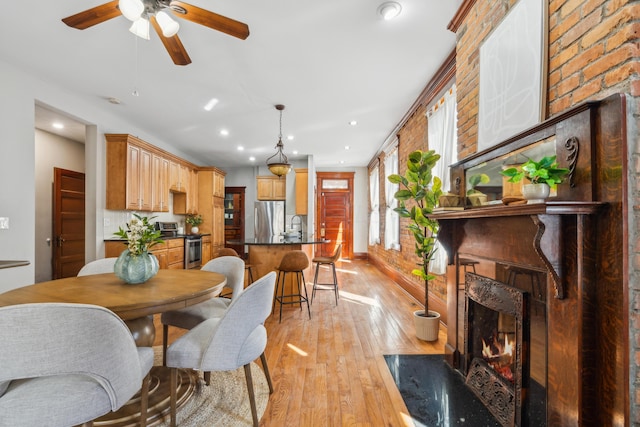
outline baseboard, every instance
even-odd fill
[[[422,286],[415,283],[409,280],[400,272],[394,268],[393,268],[372,254],[368,254],[368,261],[401,287],[404,290],[414,298],[422,307],[423,296],[424,292]],[[441,316],[441,321],[445,326],[448,324],[447,319],[447,306],[445,301],[438,297],[430,294],[429,302],[431,311],[437,311]]]
[[[354,260],[364,260],[364,261],[368,260],[368,253],[366,252],[362,253],[362,252],[358,253],[353,253],[352,255]]]

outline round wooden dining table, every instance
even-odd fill
[[[226,278],[223,274],[199,270],[178,270],[160,269],[158,274],[144,283],[132,285],[125,283],[113,273],[100,274],[60,279],[39,283],[19,288],[0,294],[0,307],[17,304],[56,302],[91,304],[106,307],[123,319],[131,331],[138,346],[153,346],[155,335],[153,315],[169,310],[180,309],[206,300],[218,296],[226,283]],[[161,366],[154,366],[151,371],[150,389],[148,399],[147,425],[152,425],[169,416],[169,369]],[[116,412],[111,412],[95,421],[94,425],[123,427],[139,425],[140,405],[138,394]],[[198,374],[190,370],[178,370],[178,408],[182,407],[194,394],[198,380]]]
[[[138,346],[152,346],[155,338],[155,332],[152,315],[166,311],[180,309],[218,296],[226,282],[226,277],[220,273],[198,270],[184,270],[160,269],[158,274],[144,283],[131,285],[124,282],[113,273],[100,274],[66,278],[43,282],[19,288],[0,294],[0,306],[29,303],[54,302],[76,303],[100,305],[112,311],[125,321],[131,330]]]

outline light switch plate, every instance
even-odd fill
[[[7,217],[0,217],[0,229],[9,229],[9,218]]]

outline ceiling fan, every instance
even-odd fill
[[[188,20],[213,29],[244,40],[249,36],[249,29],[246,24],[181,1],[171,0],[114,0],[109,2],[62,19],[65,24],[71,27],[82,30],[116,17],[122,15],[133,22],[130,31],[143,38],[149,39],[149,23],[153,26],[173,61],[177,65],[188,65],[191,60],[177,34],[180,25],[169,16],[174,14]]]

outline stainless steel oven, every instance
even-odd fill
[[[202,239],[200,235],[186,235],[185,238],[185,253],[184,260],[185,264],[184,269],[192,269],[199,268],[202,263]]]

